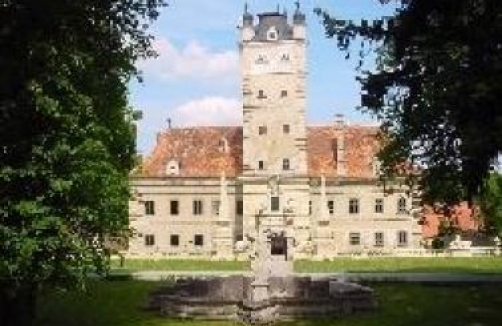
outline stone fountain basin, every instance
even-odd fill
[[[307,318],[315,318],[338,317],[374,309],[376,305],[372,289],[353,283],[344,282],[331,278],[325,278],[313,279],[309,277],[290,276],[286,277],[271,277],[268,281],[269,299],[258,302],[252,300],[252,286],[253,278],[244,276],[228,276],[230,277],[190,278],[180,279],[173,286],[160,289],[151,294],[149,308],[170,317],[215,320],[241,320],[240,316],[251,313],[258,313],[265,310],[273,312],[274,320],[285,320]]]

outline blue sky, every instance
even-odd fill
[[[130,84],[130,98],[132,107],[143,111],[143,117],[138,126],[138,151],[146,155],[154,146],[156,133],[165,129],[169,117],[174,127],[197,125],[241,125],[241,97],[238,50],[238,31],[236,27],[242,14],[245,0],[170,0],[170,6],[163,10],[159,18],[152,27],[151,32],[155,37],[154,45],[159,54],[158,58],[139,63],[139,67],[143,72],[144,82]],[[370,117],[359,113],[355,108],[359,103],[359,84],[355,81],[357,60],[344,60],[345,55],[338,50],[334,41],[326,38],[318,17],[312,13],[314,8],[321,7],[338,16],[356,20],[381,16],[392,12],[392,6],[383,6],[376,0],[303,0],[300,5],[307,16],[309,38],[308,55],[308,120],[310,124],[327,124],[332,122],[334,114],[342,112],[350,123],[375,123]],[[294,12],[294,0],[248,0],[249,10],[254,14],[266,11],[275,11],[278,5],[289,13]]]

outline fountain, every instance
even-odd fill
[[[306,318],[318,318],[339,317],[359,312],[372,310],[375,306],[373,291],[369,288],[357,284],[331,278],[317,278],[297,276],[293,273],[292,258],[287,254],[292,241],[285,231],[266,227],[261,230],[256,239],[249,238],[249,242],[253,248],[251,256],[253,275],[249,276],[239,276],[196,278],[185,278],[177,280],[174,285],[159,289],[151,294],[149,308],[170,317],[215,320],[237,320],[249,325],[268,324],[281,320],[288,320]]]

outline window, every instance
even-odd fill
[[[194,200],[193,203],[193,215],[202,215],[203,211],[203,204],[202,200]]]
[[[281,98],[283,98],[287,97],[288,94],[287,90],[282,90],[281,93]]]
[[[145,215],[155,215],[155,208],[154,201],[145,201]]]
[[[309,213],[307,214],[312,215],[312,201],[309,201]]]
[[[289,159],[283,159],[283,170],[288,171],[286,170],[290,170],[290,163]]]
[[[375,238],[374,246],[376,247],[380,247],[384,246],[384,233],[382,232],[377,232],[374,234]]]
[[[166,173],[169,175],[179,175],[180,165],[179,161],[175,160],[170,160],[167,165]]]
[[[282,55],[281,60],[282,61],[290,61],[290,57],[289,54],[286,53]]]
[[[264,161],[258,161],[258,168],[259,170],[263,170],[264,168]]]
[[[333,200],[329,200],[327,203],[329,214],[332,215],[334,214],[334,202]]]
[[[359,200],[354,198],[349,200],[349,213],[352,214],[358,214],[359,212]]]
[[[236,202],[236,214],[239,215],[243,215],[243,202],[244,201],[240,200]]]
[[[220,202],[219,200],[215,200],[213,201],[212,202],[212,213],[214,216],[218,216],[219,215],[220,207]]]
[[[283,124],[283,133],[285,134],[289,134],[290,132],[290,126],[289,124],[285,124],[284,126]]]
[[[405,231],[399,231],[398,234],[398,246],[406,246],[408,243],[408,233]]]
[[[203,246],[204,244],[204,240],[203,235],[197,234],[194,237],[194,245],[197,246]]]
[[[267,127],[265,126],[259,126],[259,130],[258,131],[259,135],[266,135],[267,133]]]
[[[154,246],[155,244],[155,239],[154,235],[145,235],[145,246]]]
[[[271,199],[271,211],[279,211],[280,207],[280,204],[279,197],[276,196],[272,196]]]
[[[406,199],[402,197],[398,200],[398,204],[397,213],[400,214],[405,214],[407,213],[406,206]]]
[[[261,99],[265,99],[266,97],[263,90],[259,90],[258,93],[258,98]]]
[[[377,198],[375,201],[375,213],[382,213],[384,212],[383,203],[383,199],[381,198]]]
[[[350,233],[349,234],[349,241],[350,245],[360,245],[360,233],[356,232],[352,232]]]
[[[179,245],[179,235],[175,234],[174,234],[170,236],[170,245],[174,247],[180,246]]]
[[[179,201],[175,200],[171,200],[173,201],[170,201],[170,214],[173,215],[178,215],[179,213]]]

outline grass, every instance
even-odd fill
[[[378,284],[373,286],[376,292],[380,307],[373,313],[364,315],[347,317],[339,320],[308,320],[285,323],[281,326],[410,326],[414,325],[431,326],[453,325],[458,326],[479,326],[498,325],[502,319],[502,284],[483,285],[427,286],[412,284]],[[204,326],[228,326],[237,324],[230,322],[217,322],[185,321],[168,319],[139,309],[145,302],[149,292],[160,284],[127,280],[129,281],[90,281],[86,292],[54,292],[44,294],[39,302],[37,326],[189,326],[193,325]]]
[[[459,257],[437,258],[402,258],[379,257],[375,258],[337,258],[332,261],[295,261],[295,270],[299,272],[398,272],[433,272],[498,274],[502,273],[502,257],[486,257],[464,258]],[[119,260],[112,260],[112,271],[117,272],[125,272],[146,270],[163,271],[242,271],[250,269],[250,263],[237,261],[179,260],[160,259],[156,260],[140,259],[126,259],[123,268],[119,264]]]
[[[121,268],[119,259],[114,259],[112,262],[112,270],[117,271],[139,271],[143,270],[162,271],[234,271],[249,270],[250,266],[249,262],[235,261],[219,261],[197,260],[183,260],[161,259],[156,260],[152,259],[126,259],[124,264]]]
[[[361,259],[347,258],[337,258],[332,261],[299,261],[295,262],[295,270],[299,272],[309,272],[313,273],[320,272],[413,272],[438,272],[459,273],[490,274],[498,274],[502,273],[502,258],[486,257],[464,258],[457,257],[437,258],[380,258],[365,258]]]

